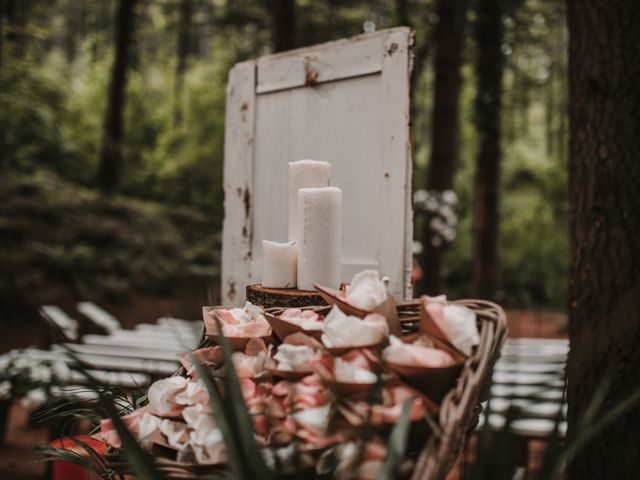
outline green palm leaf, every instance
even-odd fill
[[[410,413],[413,403],[413,399],[407,399],[403,405],[400,417],[392,431],[388,443],[388,451],[381,469],[378,476],[378,480],[392,480],[399,477],[399,469],[405,455],[410,425]]]
[[[203,381],[209,393],[214,417],[223,434],[229,465],[235,478],[250,480],[257,478],[268,480],[275,478],[274,474],[266,465],[260,450],[255,441],[253,426],[250,416],[246,408],[239,381],[233,364],[231,346],[226,338],[220,336],[220,343],[224,354],[225,370],[225,376],[221,381],[223,385],[225,396],[222,395],[217,383],[209,369],[200,364],[195,356],[191,355],[191,359],[199,376]],[[223,329],[218,325],[219,331]]]

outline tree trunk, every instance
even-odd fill
[[[478,134],[479,148],[477,153],[474,189],[473,248],[473,295],[483,298],[493,298],[495,294],[497,274],[498,199],[499,176],[501,153],[501,105],[504,58],[501,49],[503,38],[503,0],[477,0],[474,33],[477,49],[476,69],[477,87],[475,102],[475,123]]]
[[[640,261],[640,196],[637,189],[640,184],[640,136],[638,132],[640,124],[640,3],[636,0],[568,0],[569,56],[569,173],[571,261],[569,293],[570,332],[571,346],[567,370],[568,382],[567,386],[569,438],[574,439],[580,435],[579,423],[596,393],[603,389],[606,395],[602,408],[595,416],[596,420],[633,392],[637,392],[640,384],[640,279],[638,272]],[[638,478],[640,470],[640,408],[636,406],[611,425],[583,450],[568,467],[568,479],[596,479]]]
[[[123,113],[126,100],[125,92],[127,76],[129,49],[131,42],[135,0],[120,0],[116,14],[115,55],[108,94],[107,105],[103,128],[103,135],[97,182],[100,189],[106,193],[111,193],[116,189],[119,182],[122,158]]]
[[[459,133],[459,100],[462,81],[461,68],[463,59],[464,31],[468,0],[439,0],[437,4],[438,23],[436,28],[434,42],[436,46],[434,101],[431,138],[432,142],[427,185],[427,191],[441,191],[452,189],[454,170],[458,155]],[[431,240],[432,234],[430,222],[426,220],[422,236],[424,248],[422,267],[424,272],[423,283],[423,292],[432,295],[440,293],[444,290],[443,273],[444,260],[446,245],[434,245]]]
[[[4,57],[4,28],[5,6],[5,0],[0,0],[0,79],[2,74],[2,69]]]
[[[208,2],[201,7],[202,12],[201,14],[203,19],[199,26],[197,35],[198,43],[198,50],[197,54],[199,59],[208,59],[209,55],[211,41],[213,32],[213,28],[215,20],[214,9],[213,5]]]
[[[181,125],[183,117],[182,114],[182,99],[184,79],[184,75],[186,71],[188,54],[190,50],[192,6],[191,0],[181,0],[179,8],[179,18],[176,55],[176,64],[174,80],[173,128],[175,128]]]
[[[78,14],[77,10],[78,8],[78,4],[75,5],[69,1],[63,5],[64,11],[65,26],[63,34],[63,42],[67,63],[71,63],[75,59],[77,51],[76,40],[76,35],[80,29],[79,18],[82,19],[82,13]]]
[[[31,4],[31,0],[25,0],[21,1],[15,0],[5,0],[3,3],[7,23],[6,42],[8,48],[11,54],[18,58],[23,58],[26,49],[27,37],[25,31],[25,27]]]
[[[549,75],[546,86],[547,88],[547,94],[545,112],[546,119],[545,122],[545,144],[547,157],[551,157],[555,151],[554,138],[555,140],[555,126],[554,122],[556,110],[555,97],[554,93],[555,85],[555,68],[554,59],[552,59],[549,68]]]
[[[409,12],[408,9],[407,0],[395,0],[394,5],[396,20],[400,26],[410,26]]]
[[[271,8],[273,20],[273,47],[275,52],[290,50],[296,47],[295,28],[295,0],[271,0]]]

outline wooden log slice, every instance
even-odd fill
[[[246,299],[253,304],[262,306],[266,308],[280,307],[287,308],[297,308],[311,306],[326,305],[326,303],[318,293],[317,291],[305,291],[294,289],[279,289],[262,287],[261,283],[246,286]]]

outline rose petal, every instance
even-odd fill
[[[351,305],[366,311],[371,311],[386,300],[387,296],[387,292],[384,283],[380,280],[378,271],[372,270],[364,270],[355,275],[346,289],[345,300]]]
[[[451,366],[455,363],[453,357],[446,351],[417,344],[408,344],[403,342],[393,335],[389,337],[390,345],[383,350],[383,360],[390,362],[405,365],[432,368],[439,368]]]
[[[341,347],[351,347],[366,346],[381,343],[389,333],[387,322],[383,316],[378,314],[369,314],[363,319],[353,316],[346,315],[335,305],[326,318],[324,332],[322,336],[322,341],[325,346],[330,348]]]
[[[377,380],[376,374],[366,369],[357,366],[351,363],[345,361],[340,358],[336,358],[335,361],[334,372],[335,380],[339,382],[348,383],[374,384]]]
[[[278,348],[276,354],[272,357],[277,363],[277,368],[284,371],[307,371],[311,369],[310,361],[319,354],[307,345],[294,345],[283,343]]]
[[[258,355],[250,355],[240,352],[234,352],[232,355],[233,364],[238,378],[256,378],[265,372],[265,365],[266,355],[263,351]]]
[[[161,419],[147,412],[145,412],[138,424],[138,437],[139,441],[143,441],[149,436],[159,429]]]
[[[218,365],[223,363],[224,355],[221,346],[216,346],[214,347],[207,347],[195,350],[191,354],[187,353],[179,353],[176,355],[183,366],[187,371],[187,375],[193,376],[195,370],[192,365],[191,356],[195,356],[199,363],[205,365]]]
[[[203,315],[207,334],[211,335],[215,335],[219,334],[216,318],[219,320],[223,335],[229,337],[252,337],[269,336],[271,333],[271,328],[268,322],[264,316],[261,308],[246,301],[245,308],[221,309],[211,309],[203,308]]]
[[[291,309],[287,309],[278,317],[281,319],[299,326],[305,330],[323,330],[324,326],[324,320],[322,316],[311,310]]]
[[[466,307],[459,305],[446,305],[444,308],[444,319],[443,323],[440,327],[455,347],[469,357],[472,353],[473,347],[479,344],[479,335],[476,318],[476,313]]]
[[[183,448],[187,443],[189,436],[188,428],[185,423],[174,421],[167,419],[163,419],[160,423],[159,429],[165,436],[169,445],[177,449]]]
[[[297,423],[299,425],[313,434],[318,435],[323,435],[326,433],[329,423],[329,415],[331,408],[331,403],[327,403],[321,406],[307,409],[295,413],[291,416]]]
[[[181,410],[181,407],[175,403],[175,396],[186,389],[188,382],[186,378],[179,376],[174,376],[168,378],[159,380],[153,383],[150,387],[148,393],[149,404],[153,413],[160,416],[173,416]]]

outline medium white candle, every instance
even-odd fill
[[[295,242],[281,243],[264,240],[262,242],[262,286],[270,288],[295,288],[297,271],[296,267],[297,261],[297,249]]]
[[[289,200],[288,207],[288,237],[289,241],[296,241],[298,232],[297,223],[298,207],[298,191],[300,188],[317,187],[324,187],[329,185],[331,165],[327,162],[311,160],[301,160],[288,163],[288,172],[289,176],[288,187]]]
[[[324,187],[320,188],[303,188],[298,191],[298,252],[297,281],[299,290],[314,290],[314,284],[335,288],[340,287],[341,259],[341,245],[342,217],[341,213],[342,191],[337,187]]]

